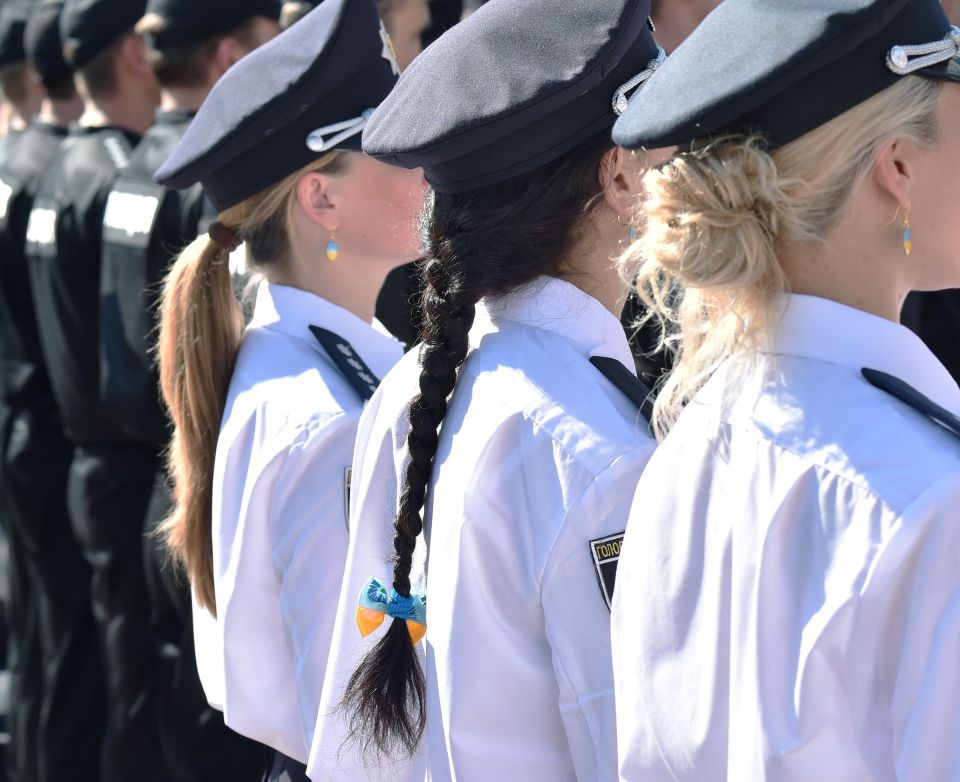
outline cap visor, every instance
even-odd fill
[[[917,73],[926,77],[944,81],[960,83],[960,58],[953,58],[949,60],[920,70]]]

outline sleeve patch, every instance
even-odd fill
[[[611,606],[615,583],[617,568],[625,532],[621,532],[601,538],[589,542],[592,558],[595,566],[602,595],[609,611]]]
[[[29,250],[44,257],[56,255],[56,232],[57,214],[56,210],[52,205],[45,203],[38,203],[30,213],[27,230],[26,241]]]
[[[151,237],[161,201],[164,191],[157,187],[129,182],[123,182],[120,189],[113,190],[109,195],[106,205],[103,224],[105,241],[139,248],[147,246]]]

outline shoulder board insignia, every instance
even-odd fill
[[[380,381],[363,361],[350,344],[331,331],[315,326],[310,326],[310,330],[329,356],[337,368],[364,401],[369,400],[378,387]]]
[[[594,356],[589,360],[614,386],[628,397],[636,406],[648,423],[652,420],[653,409],[652,394],[648,387],[619,361],[608,357]]]
[[[55,254],[56,250],[56,233],[57,211],[53,203],[37,201],[29,216],[26,238],[26,243],[29,250],[40,255],[47,256]]]
[[[350,501],[352,484],[352,467],[345,467],[344,478],[344,494],[345,522],[349,530]]]
[[[609,610],[611,608],[619,559],[625,533],[621,532],[598,539],[589,542],[592,557],[597,574],[602,595]]]
[[[103,219],[104,241],[139,248],[147,246],[152,235],[161,204],[166,191],[161,187],[150,184],[121,180],[110,193],[107,200]]]
[[[899,378],[877,370],[866,368],[861,370],[865,379],[872,385],[896,398],[931,419],[960,439],[960,417],[932,401],[917,390]]]

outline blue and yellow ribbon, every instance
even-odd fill
[[[384,585],[375,578],[371,578],[361,590],[356,619],[362,637],[366,637],[382,624],[385,616],[405,621],[413,644],[420,643],[426,632],[426,595],[414,593],[407,597],[402,596],[394,589],[388,594]]]

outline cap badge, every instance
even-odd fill
[[[925,44],[909,45],[898,45],[891,48],[888,53],[886,60],[888,68],[897,75],[906,75],[960,56],[960,28],[953,26],[945,37],[941,40]]]
[[[621,86],[614,94],[613,99],[613,110],[616,115],[620,116],[626,111],[629,105],[629,94],[638,88],[653,75],[657,68],[665,62],[666,54],[662,48],[658,47],[658,53],[656,58],[648,63],[646,69],[632,78]]]
[[[315,129],[308,134],[305,140],[306,147],[317,154],[329,151],[346,140],[362,132],[368,119],[373,114],[373,109],[368,109],[359,117]]]
[[[379,33],[384,45],[381,56],[390,63],[393,74],[399,76],[401,72],[396,53],[392,40],[382,20],[381,19]]]

